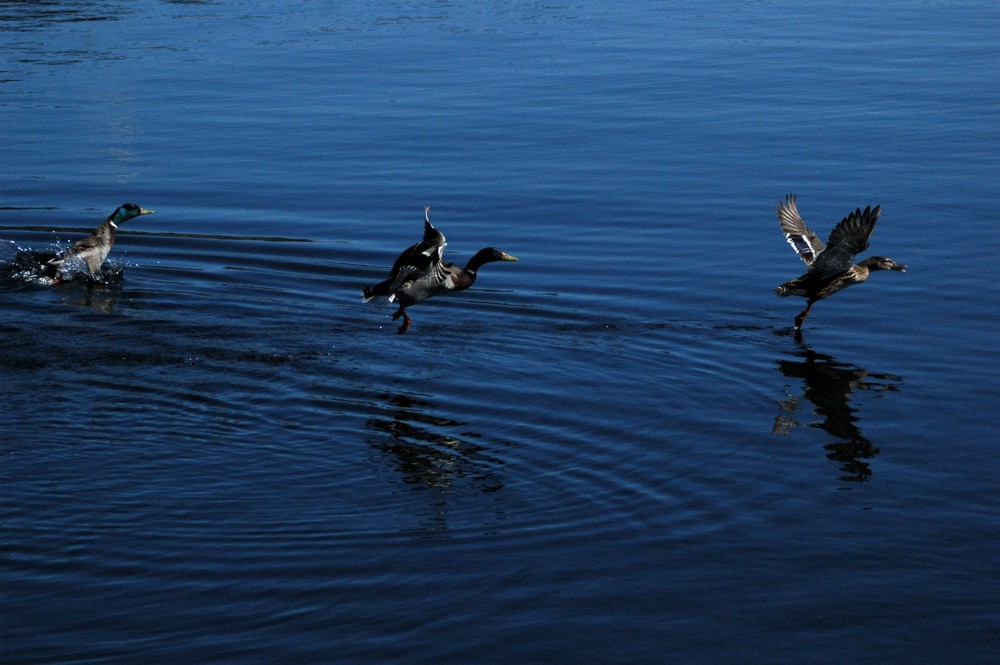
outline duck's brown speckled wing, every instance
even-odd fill
[[[831,277],[847,270],[853,266],[856,255],[868,248],[870,238],[880,213],[880,205],[873,209],[869,206],[862,211],[859,207],[838,223],[831,233],[826,247],[811,267],[823,277]]]
[[[777,214],[780,226],[788,242],[805,263],[811,266],[817,257],[826,247],[822,240],[809,229],[800,215],[797,209],[795,194],[788,194],[784,202],[779,201],[777,205]]]

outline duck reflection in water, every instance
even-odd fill
[[[480,434],[468,431],[454,432],[464,427],[464,423],[430,414],[432,403],[410,395],[381,395],[388,405],[386,416],[371,418],[366,423],[367,428],[386,435],[372,439],[373,444],[393,458],[395,468],[406,483],[417,489],[447,490],[463,481],[468,481],[481,492],[488,493],[502,489],[503,484],[493,468],[502,463],[485,448],[471,439],[482,439]]]
[[[775,420],[773,432],[784,435],[801,424],[797,419],[802,398],[813,404],[813,412],[822,417],[822,421],[809,425],[821,429],[840,441],[825,445],[828,459],[841,463],[842,480],[860,482],[868,480],[872,474],[870,465],[863,460],[872,458],[880,452],[869,439],[862,435],[856,409],[851,406],[851,400],[856,391],[891,392],[897,390],[903,377],[883,373],[875,374],[861,368],[838,362],[830,356],[816,352],[800,342],[796,360],[778,360],[778,367],[785,377],[803,380],[804,390],[801,397],[790,396],[787,400],[779,402],[780,412]]]

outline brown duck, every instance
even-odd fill
[[[778,201],[777,212],[780,226],[788,242],[810,268],[806,273],[777,287],[774,291],[780,296],[799,296],[807,298],[807,306],[795,319],[795,328],[799,330],[815,302],[824,299],[849,286],[865,281],[871,272],[877,270],[891,270],[905,272],[906,266],[882,256],[869,257],[858,263],[853,263],[856,255],[869,247],[868,241],[880,214],[880,206],[855,209],[836,225],[825,244],[807,227],[798,211],[795,194],[788,194],[784,202]]]

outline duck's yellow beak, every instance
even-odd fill
[[[149,210],[140,208],[139,215],[153,214],[156,211],[152,210]]]
[[[500,260],[505,261],[513,261],[515,262],[520,260],[516,257],[501,251],[500,254]]]

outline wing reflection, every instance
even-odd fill
[[[804,389],[800,397],[792,396],[779,403],[780,412],[775,420],[773,432],[786,435],[793,428],[801,425],[798,419],[803,398],[812,404],[812,411],[823,419],[809,425],[823,430],[839,441],[824,446],[828,459],[838,462],[843,473],[841,480],[860,482],[868,480],[872,474],[870,466],[865,460],[878,455],[879,449],[861,433],[856,409],[850,405],[855,391],[889,392],[897,390],[903,377],[882,373],[876,374],[855,366],[839,362],[827,355],[816,352],[801,342],[795,360],[779,360],[778,365],[783,376],[802,380]]]
[[[381,395],[388,404],[386,417],[370,418],[366,424],[368,428],[384,435],[371,440],[391,460],[396,470],[406,483],[420,489],[447,489],[461,481],[468,481],[479,491],[487,493],[502,489],[503,483],[493,468],[502,462],[485,448],[472,440],[483,438],[479,433],[461,430],[463,423],[434,415],[430,412],[434,404],[408,395]]]

